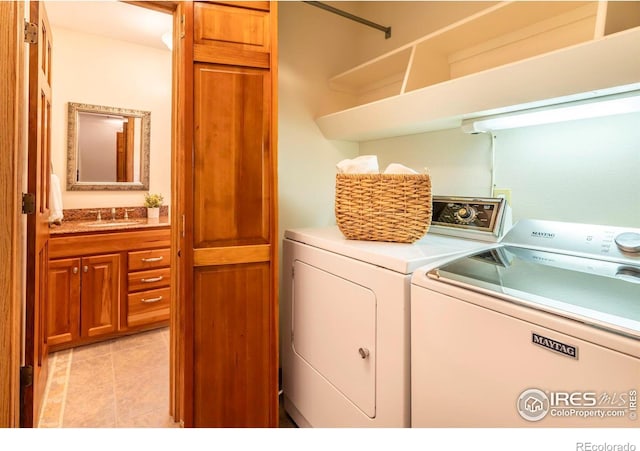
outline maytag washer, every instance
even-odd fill
[[[407,244],[347,240],[336,227],[285,231],[281,315],[283,391],[285,409],[300,427],[410,427],[410,357],[409,352],[410,330],[410,281],[412,271],[424,265],[435,266],[456,256],[493,246],[510,224],[510,210],[502,199],[434,197],[432,225],[428,234],[417,243]]]
[[[411,294],[412,426],[420,427],[639,427],[637,393],[640,388],[640,230],[616,227],[529,220],[517,223],[503,239],[500,246],[433,267],[422,268],[413,273]]]

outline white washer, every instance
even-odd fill
[[[449,198],[435,197],[433,201],[433,220],[430,232],[415,244],[405,244],[347,240],[336,228],[286,230],[284,239],[281,320],[283,391],[285,409],[300,427],[410,427],[410,281],[412,271],[424,265],[435,266],[461,254],[492,246],[509,222],[510,212],[501,199]],[[467,236],[474,239],[435,235],[436,231]]]
[[[497,247],[434,267],[421,268],[413,274],[411,295],[412,427],[638,427],[638,391],[640,387],[640,230],[606,226],[525,220],[516,224]]]

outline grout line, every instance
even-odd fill
[[[62,400],[61,407],[58,424],[58,428],[62,428],[64,423],[64,415],[66,407],[67,396],[69,387],[70,379],[71,368],[73,356],[73,348],[71,348],[67,361],[67,367],[65,372],[64,387],[62,396]]]

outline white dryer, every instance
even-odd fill
[[[410,281],[413,270],[425,265],[436,266],[460,255],[493,246],[504,230],[510,226],[510,212],[502,199],[453,198],[435,197],[433,201],[433,218],[430,232],[417,243],[407,244],[346,240],[337,227],[287,230],[283,246],[283,277],[281,315],[283,390],[285,409],[300,427],[410,427]],[[438,231],[452,236],[437,235]]]

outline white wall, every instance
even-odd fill
[[[354,48],[351,44],[355,38],[355,30],[353,24],[339,17],[300,2],[280,2],[279,7],[279,111],[278,115],[279,129],[278,153],[279,165],[279,226],[281,235],[287,228],[329,225],[335,223],[334,206],[335,166],[338,161],[357,156],[358,144],[335,142],[325,139],[315,123],[315,118],[323,111],[340,108],[344,99],[329,90],[327,80],[351,59]]]
[[[52,81],[53,106],[52,121],[52,159],[54,171],[61,179],[64,209],[121,206],[143,206],[144,191],[66,191],[67,157],[67,102],[74,102],[151,111],[151,137],[150,192],[163,194],[167,204],[170,200],[171,187],[170,166],[171,142],[171,53],[172,52],[55,27],[53,33],[54,41]]]
[[[496,132],[496,188],[511,188],[514,219],[528,218],[634,227],[640,227],[640,114],[629,114],[612,117],[577,121]],[[399,162],[419,170],[428,165],[432,177],[433,193],[439,195],[486,196],[490,194],[490,136],[486,134],[466,135],[455,129],[361,143],[360,154],[377,154],[382,165],[391,162]]]
[[[352,13],[384,26],[392,26],[391,38],[385,39],[383,32],[360,25],[359,34],[357,43],[359,62],[363,62],[395,49],[475,13],[496,3],[497,2],[471,1],[363,1],[359,2],[349,2],[344,5],[356,4]],[[334,5],[339,8],[341,1]]]

